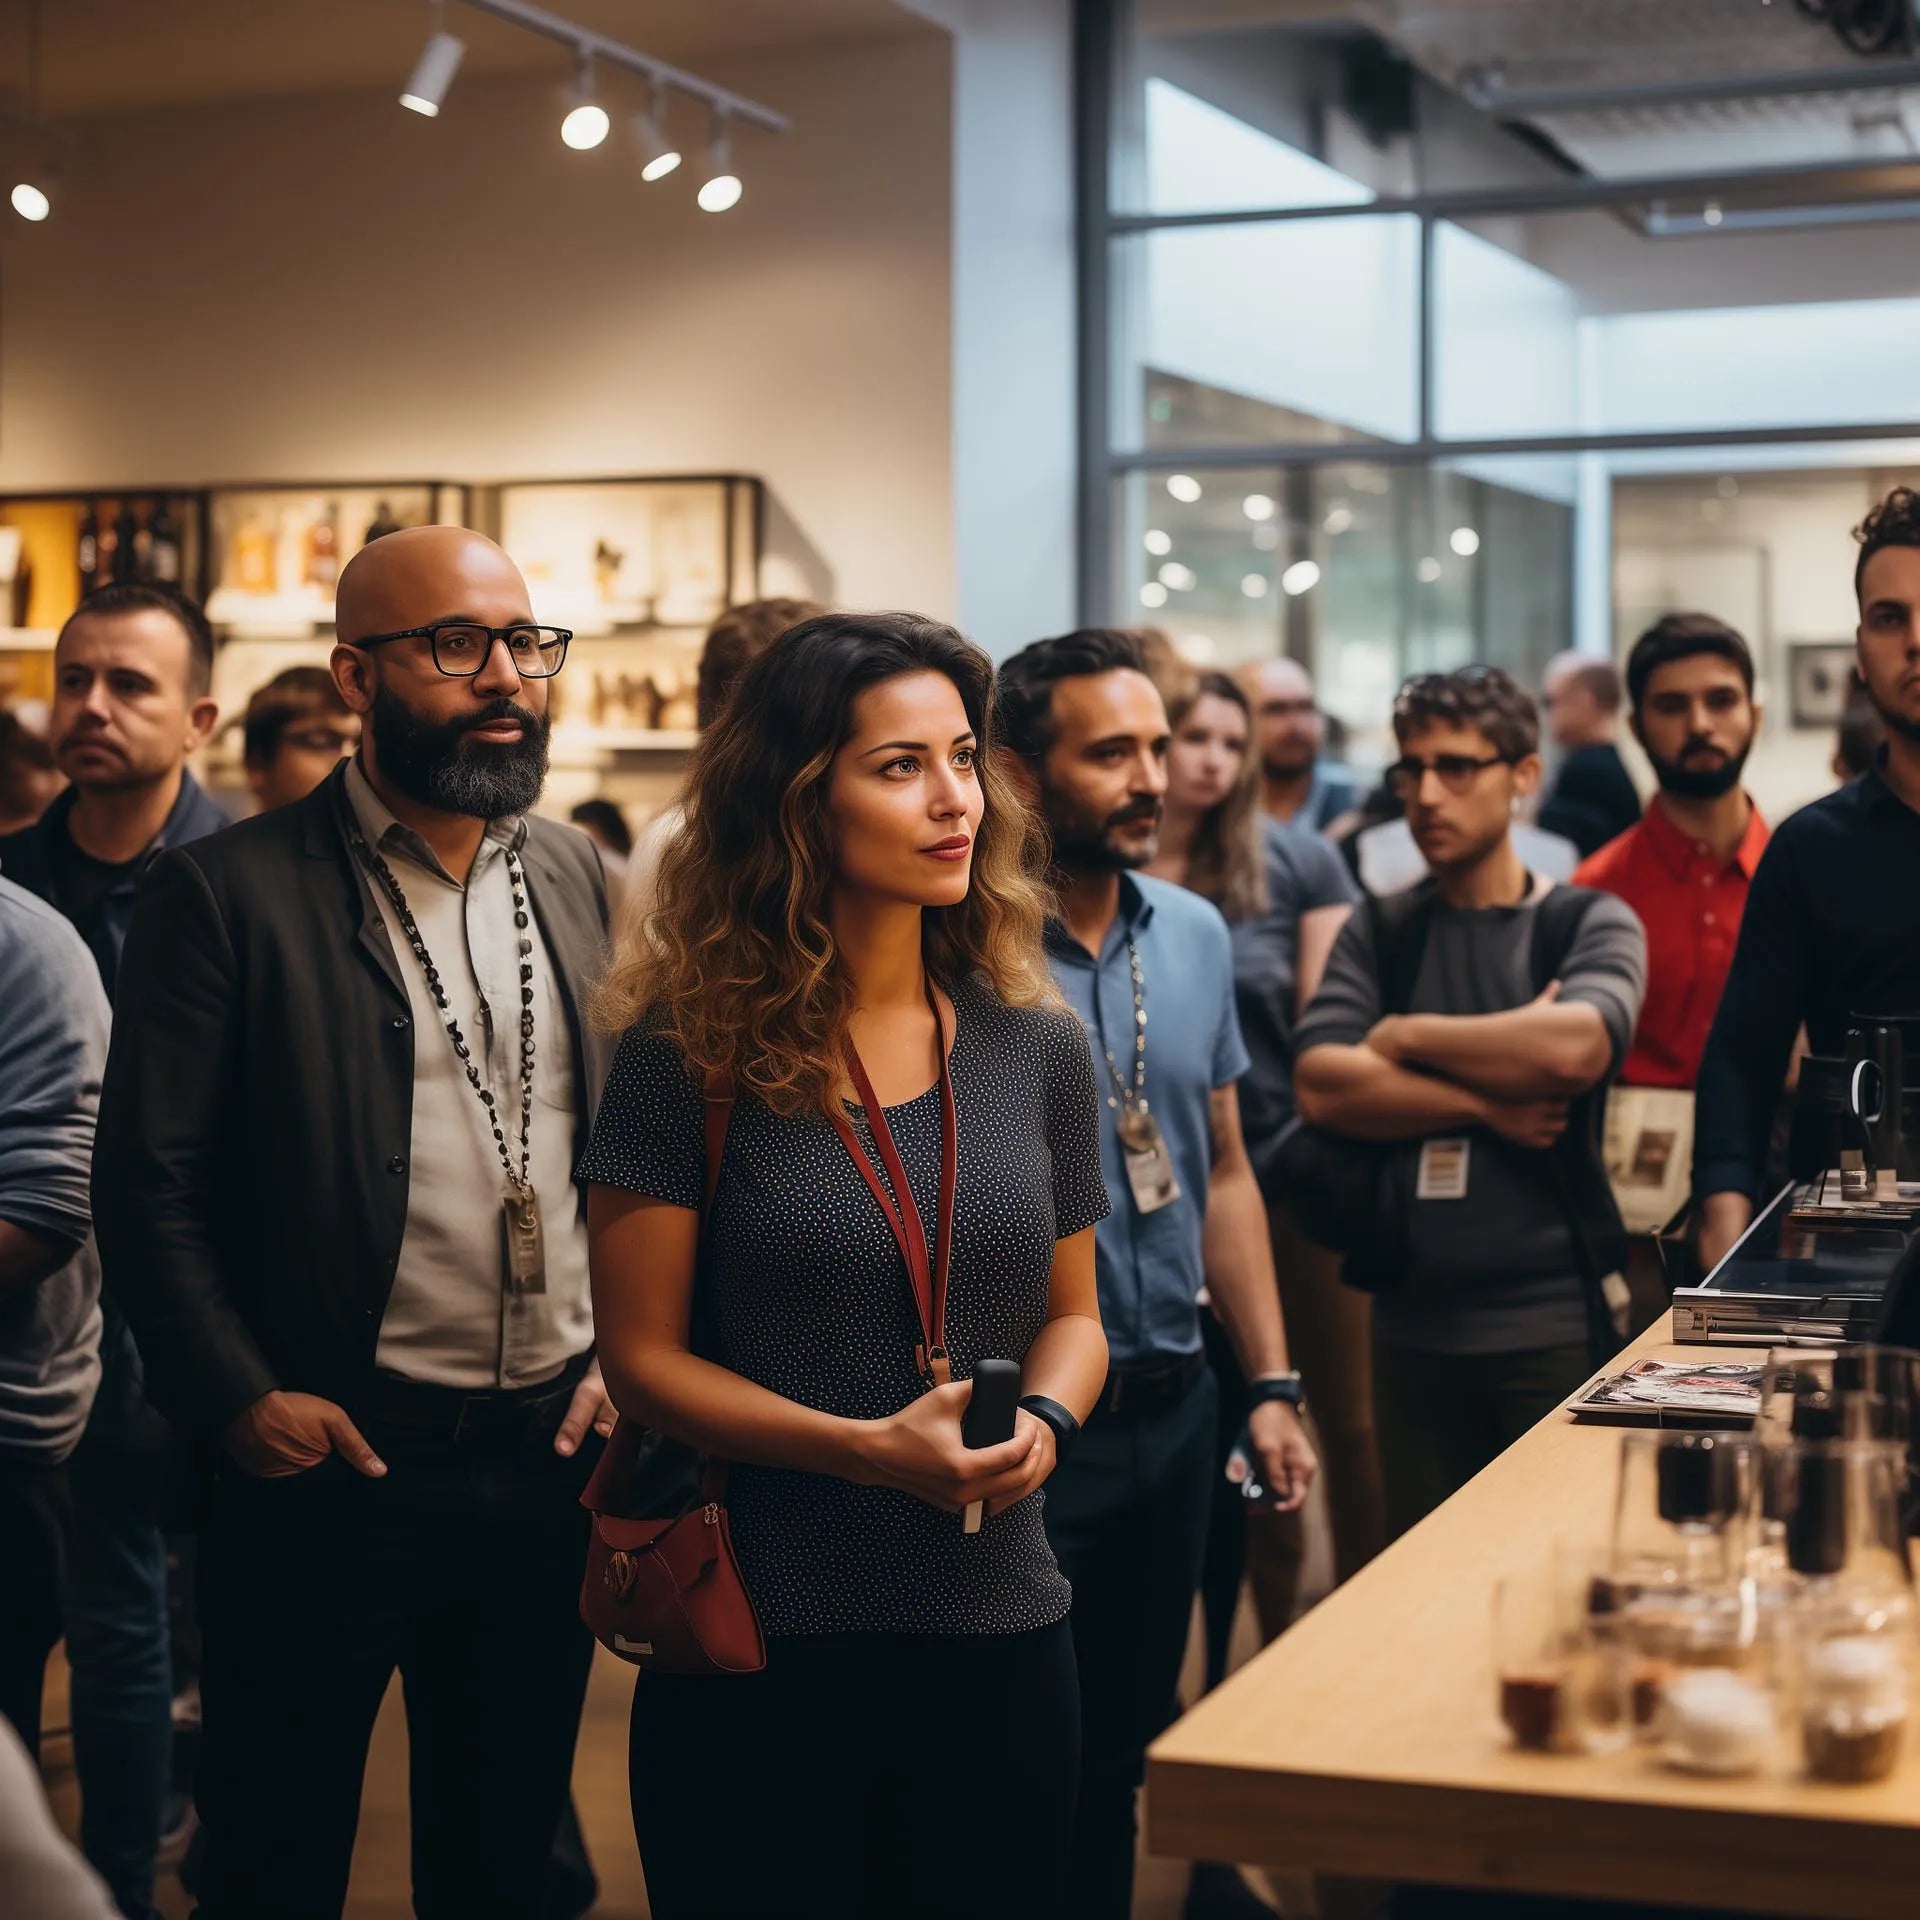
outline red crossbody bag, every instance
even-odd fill
[[[733,1548],[725,1503],[726,1464],[622,1416],[580,1498],[593,1517],[579,1611],[597,1640],[618,1656],[650,1670],[683,1674],[752,1673],[766,1665],[765,1638]],[[928,1385],[945,1385],[952,1376],[944,1335],[957,1167],[957,1121],[947,1057],[948,1025],[934,1002],[941,1046],[942,1152],[934,1257],[929,1261],[925,1231],[887,1123],[862,1064],[850,1045],[846,1059],[886,1173],[883,1183],[843,1115],[836,1112],[832,1122],[886,1218],[907,1268],[921,1330],[915,1365]],[[706,1169],[701,1215],[703,1233],[717,1187],[732,1113],[732,1099],[709,1099],[705,1119]]]

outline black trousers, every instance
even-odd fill
[[[752,1916],[754,1920],[1039,1920],[1060,1914],[1077,1775],[1079,1708],[1072,1641],[1066,1623],[1014,1635],[841,1634],[773,1639],[764,1671],[748,1676],[639,1675],[630,1729],[630,1781],[636,1832],[654,1920]]]
[[[69,1497],[66,1465],[0,1457],[0,1607],[0,1716],[11,1723],[31,1756],[38,1756],[45,1663],[63,1630]]]
[[[198,1559],[204,1729],[196,1795],[206,1840],[200,1920],[333,1920],[343,1912],[371,1728],[393,1672],[402,1676],[410,1736],[413,1899],[421,1920],[538,1920],[569,1784],[592,1647],[576,1611],[588,1522],[577,1502],[598,1442],[565,1461],[551,1451],[564,1398],[546,1421],[450,1436],[361,1425],[390,1472],[367,1480],[336,1459],[292,1480],[264,1481],[227,1470],[216,1485]]]
[[[1072,1625],[1081,1688],[1083,1764],[1069,1878],[1069,1913],[1092,1920],[1126,1920],[1131,1909],[1137,1827],[1135,1804],[1147,1746],[1172,1721],[1205,1547],[1214,1468],[1218,1395],[1211,1373],[1202,1371],[1176,1400],[1138,1412],[1094,1413],[1047,1487],[1046,1524],[1056,1555],[1074,1590]]]

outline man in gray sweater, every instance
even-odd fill
[[[85,1426],[99,1380],[99,1268],[91,1236],[89,1181],[100,1084],[108,1043],[108,1011],[97,972],[86,946],[63,916],[23,889],[0,877],[0,1152],[0,1548],[8,1571],[0,1584],[0,1716],[12,1722],[29,1751],[36,1751],[45,1660],[62,1633],[67,1507],[66,1463]]]
[[[1296,1031],[1295,1094],[1308,1123],[1347,1140],[1388,1145],[1380,1204],[1399,1230],[1394,1270],[1347,1271],[1376,1291],[1372,1323],[1375,1408],[1390,1526],[1396,1536],[1418,1522],[1583,1382],[1598,1354],[1625,1244],[1598,1150],[1605,1087],[1630,1043],[1646,987],[1645,937],[1631,909],[1613,895],[1556,886],[1527,871],[1511,840],[1513,812],[1540,780],[1537,725],[1529,697],[1500,669],[1477,667],[1409,680],[1393,711],[1401,758],[1387,771],[1431,874],[1419,890],[1357,911],[1339,937],[1319,991]]]

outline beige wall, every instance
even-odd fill
[[[436,476],[472,478],[730,469],[764,475],[828,563],[843,601],[953,613],[950,44],[930,34],[710,66],[708,74],[792,115],[792,135],[735,134],[746,198],[724,218],[696,211],[688,171],[646,188],[628,142],[574,155],[558,142],[558,89],[539,83],[458,84],[437,122],[406,113],[388,96],[338,96],[170,113],[100,125],[44,229],[8,222],[0,361],[0,490],[218,480]],[[689,156],[705,150],[705,116],[678,109]]]

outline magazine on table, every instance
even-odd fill
[[[1763,1367],[1755,1363],[1642,1359],[1623,1371],[1597,1379],[1569,1408],[1577,1419],[1620,1425],[1722,1429],[1751,1428],[1760,1411]]]

